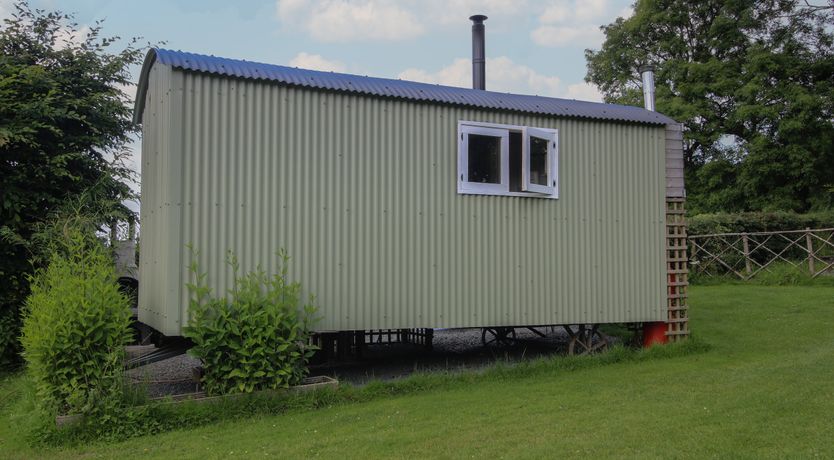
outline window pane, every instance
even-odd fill
[[[532,184],[548,186],[547,158],[548,152],[548,140],[530,136],[530,183]]]
[[[500,184],[501,182],[500,166],[501,160],[501,138],[497,137],[473,134],[468,134],[468,182]]]
[[[522,187],[522,175],[523,161],[522,157],[523,139],[522,133],[518,132],[509,132],[509,190],[512,192],[520,192],[524,191]]]

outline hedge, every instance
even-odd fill
[[[803,214],[782,211],[770,212],[752,212],[732,214],[727,213],[703,214],[688,217],[688,235],[698,235],[718,233],[732,233],[772,231],[799,230],[807,228],[834,228],[834,210]]]

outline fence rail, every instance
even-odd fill
[[[807,228],[802,230],[738,233],[725,233],[698,235],[690,235],[688,239],[690,246],[690,268],[692,272],[708,275],[721,275],[730,274],[746,280],[772,267],[774,263],[781,262],[803,270],[807,267],[808,272],[813,278],[834,269],[834,228],[813,229]]]

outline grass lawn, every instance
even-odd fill
[[[427,392],[380,398],[366,402],[223,423],[116,443],[60,450],[28,448],[23,433],[26,407],[16,402],[22,390],[20,377],[6,378],[0,385],[0,458],[65,457],[203,458],[273,456],[283,458],[329,457],[352,458],[385,457],[482,457],[541,458],[589,456],[622,457],[834,457],[834,287],[778,287],[728,285],[691,288],[691,326],[699,340],[713,345],[709,352],[676,358],[625,363],[509,379],[488,379]]]

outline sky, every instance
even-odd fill
[[[596,101],[602,100],[599,91],[583,81],[586,72],[584,49],[599,49],[604,39],[599,27],[631,14],[631,0],[244,0],[235,2],[213,0],[30,0],[33,7],[74,13],[81,30],[103,19],[103,34],[124,37],[143,37],[143,41],[171,49],[276,64],[381,77],[397,78],[464,87],[471,87],[471,23],[467,18],[474,14],[486,14],[486,86],[488,90]],[[12,0],[0,0],[0,19],[11,11]],[[137,154],[140,148],[138,139],[132,147]],[[138,168],[138,155],[134,155],[133,167]],[[135,94],[135,88],[128,88],[127,93]]]

